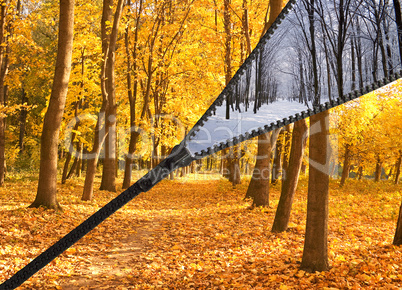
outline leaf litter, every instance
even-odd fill
[[[235,189],[226,180],[210,180],[164,181],[149,192],[140,195],[22,285],[20,289],[237,289],[399,289],[402,285],[400,270],[402,266],[402,249],[391,245],[401,198],[401,187],[385,182],[374,184],[370,181],[350,181],[345,189],[340,190],[336,181],[331,181],[329,232],[329,258],[331,269],[327,272],[309,273],[299,270],[303,250],[306,210],[307,182],[303,178],[298,189],[293,207],[289,230],[279,234],[270,233],[280,192],[279,185],[271,187],[271,207],[250,210],[250,203],[243,200],[248,183],[248,179]],[[102,191],[95,191],[95,201],[87,202],[80,201],[82,189],[80,180],[72,180],[60,187],[59,200],[65,211],[61,213],[26,208],[34,197],[36,182],[26,181],[6,184],[6,188],[0,190],[0,275],[2,282],[118,194]]]

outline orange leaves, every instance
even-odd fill
[[[351,182],[345,191],[340,191],[335,181],[331,183],[329,236],[329,258],[332,270],[322,273],[310,273],[299,270],[304,240],[306,193],[305,180],[302,180],[295,199],[289,231],[278,234],[269,233],[279,195],[277,186],[272,188],[272,208],[248,210],[248,204],[242,201],[246,183],[233,190],[229,182],[216,180],[197,180],[184,183],[177,181],[164,181],[149,192],[140,195],[24,284],[21,289],[100,289],[104,288],[128,289],[135,287],[146,290],[155,287],[171,289],[195,288],[200,289],[346,289],[393,287],[402,287],[402,277],[400,273],[402,262],[401,249],[390,245],[394,231],[396,215],[391,212],[400,204],[400,187],[383,183],[374,185],[367,182]],[[69,180],[67,185],[60,187],[60,200],[65,210],[61,215],[51,211],[23,208],[34,195],[35,182],[6,183],[9,199],[5,198],[4,189],[0,189],[0,195],[5,210],[0,211],[0,272],[2,277],[8,277],[109,200],[116,194],[96,192],[97,202],[89,203],[79,201],[81,189],[73,180]]]

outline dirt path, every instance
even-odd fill
[[[84,265],[80,270],[80,274],[65,277],[59,285],[65,290],[88,289],[122,289],[118,279],[123,277],[129,269],[134,260],[138,259],[141,253],[145,252],[146,248],[149,244],[148,241],[160,225],[159,221],[149,221],[151,222],[146,222],[141,226],[136,227],[136,234],[128,236],[128,237],[121,241],[120,246],[114,248],[107,252],[102,253],[102,255],[89,257]],[[106,279],[108,286],[104,287]],[[110,280],[112,276],[114,279]]]

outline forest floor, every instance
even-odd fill
[[[279,234],[270,233],[279,196],[279,184],[271,189],[271,203],[269,208],[249,210],[250,202],[243,201],[247,185],[247,179],[234,190],[229,182],[214,177],[210,180],[191,177],[184,180],[164,181],[149,192],[140,195],[22,285],[19,289],[182,289],[192,288],[201,289],[400,289],[402,285],[402,247],[391,246],[401,199],[402,186],[397,186],[385,181],[375,184],[371,181],[349,181],[343,189],[339,189],[338,180],[331,181],[329,231],[329,258],[331,270],[320,273],[309,273],[299,270],[303,249],[306,214],[307,181],[302,180],[298,189],[293,208],[289,231]],[[118,194],[97,190],[93,202],[80,201],[83,179],[68,180],[66,185],[59,185],[58,198],[63,207],[63,212],[26,208],[35,198],[37,181],[33,178],[21,177],[9,178],[5,187],[0,189],[0,283],[7,278],[71,230]]]

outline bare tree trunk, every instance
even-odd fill
[[[224,19],[225,41],[225,82],[227,86],[232,77],[233,70],[232,63],[232,25],[231,16],[230,12],[231,0],[224,0]],[[235,186],[240,183],[240,177],[239,150],[239,145],[235,145],[227,150],[226,159],[226,176],[234,187]],[[227,118],[229,117],[229,102],[226,102]]]
[[[359,166],[358,173],[358,180],[361,180],[363,177],[363,167],[361,166]]]
[[[59,33],[56,66],[53,84],[48,109],[45,115],[41,139],[40,169],[37,193],[35,200],[29,207],[36,207],[43,206],[47,208],[61,209],[56,197],[57,187],[57,167],[59,132],[64,110],[70,76],[72,55],[73,43],[74,11],[74,0],[60,0]]]
[[[377,158],[375,173],[375,182],[379,182],[381,179],[382,167],[382,163],[380,159],[381,158]]]
[[[71,154],[70,152],[67,152],[66,160],[65,161],[62,174],[62,178],[61,183],[64,184],[65,184],[65,183],[67,179],[69,164],[71,160],[72,155]]]
[[[400,175],[401,173],[402,155],[402,151],[400,151],[400,156],[398,160],[396,165],[396,169],[395,182],[393,183],[398,184],[399,184]]]
[[[307,213],[306,230],[301,269],[311,272],[328,270],[329,266],[328,261],[328,206],[329,184],[329,170],[330,158],[328,158],[329,140],[329,112],[325,111],[310,117],[309,170]],[[318,82],[318,68],[316,60],[315,27],[314,15],[315,13],[315,0],[309,0],[308,12],[309,14],[309,30],[311,41],[311,48],[310,52],[313,60],[314,82],[314,104],[320,104]],[[343,24],[343,0],[340,0],[339,6],[341,10],[339,13],[340,17],[339,34],[341,35],[341,28]],[[320,132],[312,132],[313,126],[317,126],[319,124]],[[338,83],[342,86],[342,77],[338,77]],[[338,87],[339,96],[342,92],[343,87]],[[338,47],[338,58],[342,51]],[[338,68],[338,74],[342,74],[342,69]],[[341,46],[340,39],[337,45]],[[339,61],[337,58],[337,63],[339,66]]]
[[[75,172],[78,172],[81,161],[79,160],[81,159],[80,157],[82,149],[82,143],[78,143],[77,146],[77,154],[74,159],[73,165],[71,167],[66,177],[66,179],[70,179]]]
[[[307,124],[305,120],[301,120],[295,123],[292,138],[292,143],[291,147],[289,164],[286,176],[283,180],[280,198],[275,217],[272,229],[272,232],[282,232],[287,230],[293,201],[297,186],[307,139],[306,135],[308,130]]]
[[[19,121],[20,121],[19,143],[19,147],[20,149],[19,154],[22,155],[24,151],[25,147],[24,141],[26,129],[26,121],[28,114],[28,112],[26,108],[21,108]],[[22,87],[21,104],[23,105],[27,103],[28,101],[25,90]]]
[[[119,24],[123,8],[124,2],[123,0],[119,0],[114,17],[112,32],[110,35],[110,39],[107,48],[107,55],[105,72],[107,97],[108,99],[106,110],[105,126],[107,127],[108,136],[105,140],[105,155],[103,165],[103,171],[101,185],[100,189],[115,192],[116,190],[116,111],[117,109],[115,91],[115,57],[117,38]],[[104,0],[104,10],[106,5],[112,5],[114,1]],[[108,17],[111,17],[112,12],[108,6],[107,11]]]
[[[272,150],[275,146],[278,135],[281,129],[277,129],[271,133],[268,133],[258,136],[258,154],[255,166],[253,172],[253,176],[251,180],[246,194],[246,198],[250,197],[253,198],[253,206],[269,206],[269,176],[271,172],[270,166]],[[270,0],[267,12],[267,18],[265,20],[264,26],[261,37],[265,34],[280,13],[282,8],[282,0]],[[268,177],[264,175],[268,173]]]
[[[258,136],[259,142],[258,150],[256,158],[256,163],[253,172],[252,176],[245,198],[253,198],[253,206],[258,207],[265,206],[269,206],[269,188],[271,169],[270,170],[271,165],[270,165],[272,150],[275,146],[275,144],[281,129],[278,129],[271,132],[263,134]]]
[[[402,14],[400,0],[393,0],[395,13],[395,20],[397,25],[398,35],[399,48],[400,56],[400,62],[402,65]]]
[[[138,138],[138,133],[134,130],[136,123],[136,101],[138,85],[137,74],[137,55],[138,35],[140,18],[142,11],[142,5],[143,1],[141,0],[139,2],[139,9],[136,18],[136,26],[134,34],[134,38],[133,59],[134,62],[131,68],[131,60],[129,51],[128,26],[126,29],[125,38],[125,42],[127,62],[127,78],[128,96],[130,104],[130,140],[128,153],[125,159],[125,167],[123,185],[123,189],[129,187],[131,183],[132,167],[133,159],[133,155],[135,151]],[[132,89],[131,78],[131,69],[133,69],[134,73],[134,83]]]
[[[259,143],[255,166],[253,172],[251,180],[247,190],[245,198],[253,198],[253,205],[258,206],[269,206],[269,190],[270,168],[270,157],[272,148],[270,142],[270,133],[266,133],[258,136]]]
[[[71,152],[70,151],[68,147],[68,150],[64,166],[63,168],[62,177],[61,183],[64,184],[68,178],[69,166],[72,156]],[[76,136],[76,132],[79,126],[79,122],[76,122],[75,126],[74,124],[73,132],[71,135],[71,143],[72,145],[74,141]],[[77,114],[76,115],[77,117]]]
[[[87,168],[82,200],[91,200],[93,196],[93,188],[98,160],[100,151],[105,139],[109,132],[109,128],[115,124],[115,117],[106,121],[105,114],[109,107],[109,98],[108,94],[110,93],[114,94],[114,88],[110,92],[108,86],[113,85],[114,87],[114,58],[118,32],[118,28],[124,2],[119,0],[117,6],[114,18],[112,30],[110,34],[110,41],[108,41],[108,33],[106,29],[107,16],[109,12],[106,11],[102,18],[102,47],[104,59],[103,61],[101,77],[101,87],[103,100],[95,130],[94,143],[90,154],[91,158],[87,162]],[[108,5],[106,9],[111,9],[110,3],[105,0],[104,5]],[[106,82],[106,76],[111,73],[113,77]],[[113,166],[113,171],[109,170],[113,176],[115,180],[115,169]],[[109,108],[109,113],[113,112],[116,108],[112,103],[112,112]]]
[[[81,177],[82,171],[82,167],[83,149],[83,143],[80,142],[78,145],[79,150],[77,158],[77,164],[76,168],[75,173],[77,177]]]
[[[248,6],[247,0],[243,0],[242,6],[243,12],[243,17],[242,21],[243,31],[246,42],[247,51],[247,55],[248,55],[252,52],[251,45],[249,26]]]
[[[328,203],[329,181],[329,164],[327,156],[330,152],[328,152],[329,143],[328,126],[328,111],[326,111],[310,117],[310,129],[318,122],[320,123],[322,130],[310,136],[309,155],[310,153],[309,174],[308,201],[307,208],[307,218],[305,240],[301,268],[309,272],[321,271],[325,271],[329,269],[327,244],[328,236]]]
[[[262,33],[261,32],[261,37],[266,33],[269,28],[274,22],[282,10],[283,0],[272,0],[270,1],[269,2],[269,7],[267,10],[267,14],[266,14],[268,18],[265,19],[264,27]],[[268,12],[269,10],[269,14]]]
[[[0,12],[0,75],[0,105],[6,105],[6,97],[5,82],[5,78],[8,72],[8,68],[9,64],[7,51],[9,48],[7,41],[6,30],[7,13],[8,5],[9,0],[4,0],[1,7]],[[6,170],[5,147],[5,140],[6,118],[0,116],[0,187],[4,185]]]
[[[396,231],[394,236],[393,243],[394,245],[398,246],[402,245],[402,203],[399,210],[399,213],[397,223]]]

